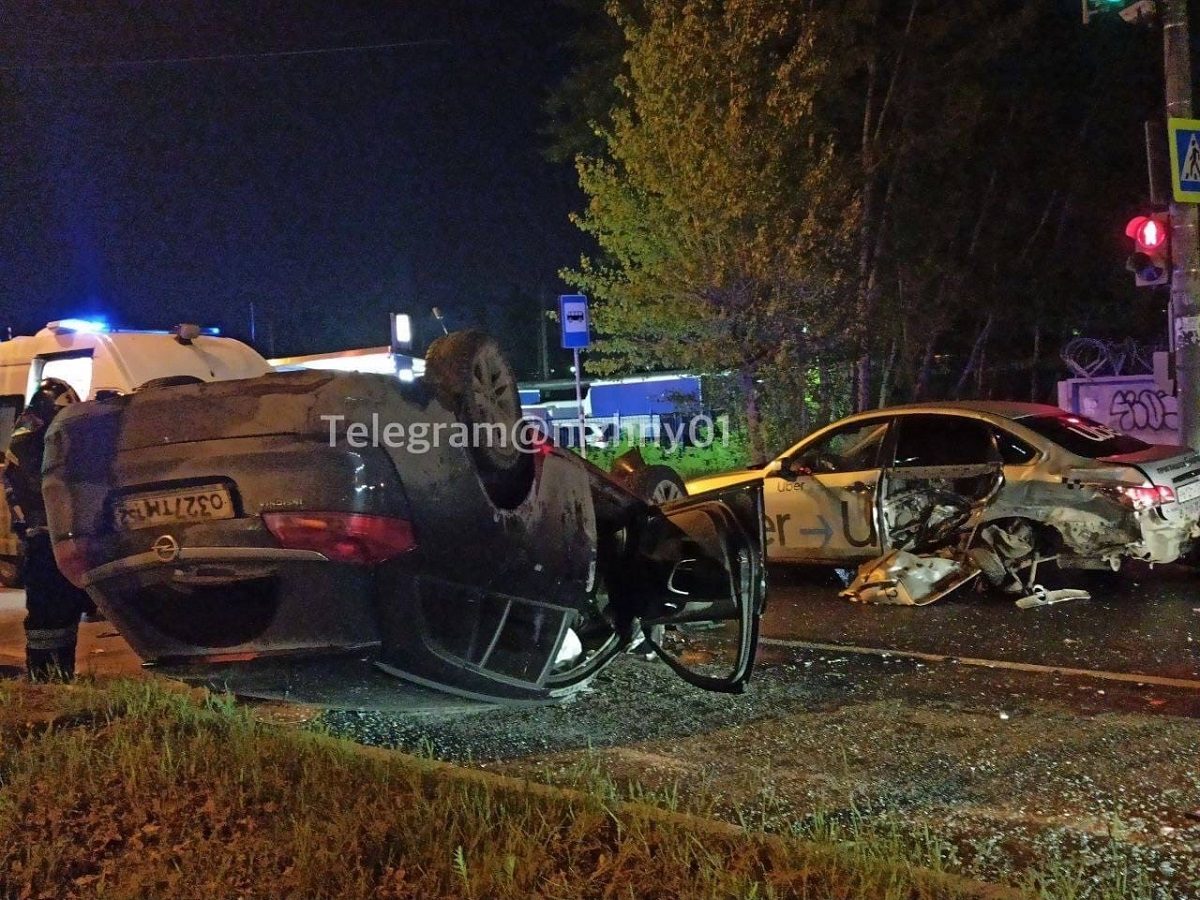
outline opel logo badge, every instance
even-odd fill
[[[160,562],[168,563],[173,562],[178,558],[180,551],[180,546],[177,540],[172,536],[168,534],[164,534],[157,538],[152,545],[152,550]]]

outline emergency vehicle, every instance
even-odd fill
[[[218,330],[187,324],[168,330],[142,330],[113,327],[99,320],[63,319],[51,322],[33,336],[18,336],[0,343],[0,453],[7,449],[16,421],[29,397],[44,378],[59,378],[71,385],[82,400],[127,393],[162,378],[193,378],[204,382],[258,377],[272,370],[264,358],[248,345],[220,335]],[[18,543],[10,528],[7,503],[0,503],[0,558],[15,559],[19,553]],[[0,571],[0,581],[11,580],[11,572]]]

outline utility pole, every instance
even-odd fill
[[[1197,205],[1173,200],[1170,206],[1172,272],[1170,290],[1171,343],[1175,353],[1175,370],[1181,444],[1200,448],[1200,345],[1195,337],[1200,330],[1200,270]],[[1192,91],[1187,0],[1162,0],[1166,112],[1169,118],[1192,118]]]
[[[540,285],[538,295],[539,343],[539,366],[540,376],[543,381],[549,380],[550,375],[549,368],[549,346],[548,319]]]

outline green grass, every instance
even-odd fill
[[[998,844],[1007,839],[999,832],[987,838],[951,840],[926,822],[917,821],[905,810],[879,802],[860,804],[852,799],[848,806],[838,810],[818,807],[797,819],[797,811],[775,788],[770,771],[762,771],[756,795],[735,800],[725,793],[718,797],[707,783],[670,781],[648,788],[636,780],[614,778],[606,767],[603,754],[587,750],[566,767],[547,766],[540,775],[545,781],[595,795],[610,803],[635,802],[709,818],[732,817],[748,833],[784,834],[807,845],[827,846],[864,869],[904,867],[962,877],[979,877],[979,871],[993,869]],[[1156,894],[1149,874],[1130,846],[1110,848],[1098,864],[1085,865],[1068,846],[1062,846],[1017,873],[1007,866],[1007,877],[1017,895],[1041,900],[1153,900]]]
[[[395,753],[369,752],[324,736],[265,725],[227,697],[174,689],[146,679],[65,686],[0,685],[0,896],[505,898],[668,897],[943,898],[995,895],[885,853],[872,858],[834,844],[772,837],[617,799],[611,791],[571,791],[468,771]],[[673,805],[672,796],[643,793],[641,800]]]
[[[635,446],[639,448],[646,463],[650,465],[660,464],[669,466],[677,471],[684,480],[712,474],[716,474],[743,468],[749,464],[749,451],[743,436],[737,432],[732,432],[727,441],[719,437],[709,446],[701,448],[688,447],[665,450],[658,444],[636,444],[627,440],[604,449],[588,448],[588,459],[602,469],[610,470],[615,459]]]

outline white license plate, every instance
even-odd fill
[[[229,490],[222,485],[210,485],[128,496],[114,502],[113,517],[115,527],[120,530],[129,530],[171,524],[234,518],[234,510]]]
[[[1200,480],[1196,481],[1180,487],[1176,492],[1177,502],[1185,503],[1200,497]]]

